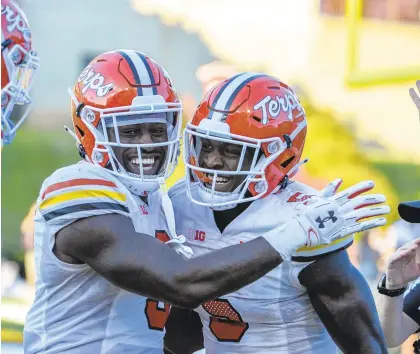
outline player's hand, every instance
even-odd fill
[[[304,212],[299,214],[298,213],[297,217],[302,226],[316,238],[311,237],[308,245],[315,243],[327,244],[336,239],[359,232],[385,225],[387,220],[381,216],[388,214],[390,210],[389,206],[385,205],[377,206],[387,200],[383,194],[363,194],[373,189],[375,185],[373,181],[363,181],[345,190],[327,198],[315,198],[306,205],[301,204],[297,208]],[[373,218],[364,222],[363,220],[367,218]]]
[[[321,198],[316,196],[296,206],[298,213],[291,221],[284,225],[272,230],[263,236],[282,256],[283,259],[290,259],[291,255],[299,248],[303,246],[313,246],[321,244],[328,244],[337,239],[362,231],[385,225],[387,220],[381,216],[390,213],[390,209],[388,205],[375,206],[386,201],[385,195],[379,194],[374,194],[362,195],[374,187],[374,181],[364,181],[328,198]],[[367,221],[362,221],[366,218],[373,218]]]
[[[334,196],[341,185],[342,184],[342,180],[341,178],[337,178],[331,182],[323,189],[317,193],[317,196],[324,198],[326,198]]]
[[[414,88],[410,88],[409,91],[409,93],[419,112],[419,117],[420,115],[420,99],[419,92],[418,94]],[[420,80],[417,80],[416,83],[417,88],[420,93]]]
[[[403,287],[420,276],[420,238],[418,238],[407,243],[398,249],[389,259],[386,274],[386,288],[391,289],[397,289]]]

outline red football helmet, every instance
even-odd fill
[[[225,80],[208,92],[197,108],[191,121],[187,124],[184,134],[185,149],[184,154],[187,176],[187,191],[189,196],[195,203],[218,209],[232,208],[239,203],[253,200],[267,196],[280,188],[288,178],[294,175],[298,170],[306,136],[306,116],[297,96],[291,88],[276,78],[264,74],[254,73],[242,73]],[[235,171],[231,171],[202,168],[198,164],[203,138],[240,146],[241,152],[239,163]],[[216,190],[217,178],[242,175],[245,180],[232,192],[220,192]],[[253,153],[249,168],[244,168],[244,155],[249,152]],[[198,181],[198,194],[190,193]]]
[[[132,50],[118,50],[102,54],[93,59],[80,75],[72,89],[70,89],[72,118],[75,134],[81,153],[89,162],[107,169],[136,186],[140,193],[156,190],[158,186],[156,182],[161,183],[172,173],[177,163],[181,133],[182,106],[170,79],[165,69],[151,58],[140,52]],[[164,142],[141,144],[134,142],[127,143],[121,136],[118,129],[124,126],[143,123],[165,123],[168,138]],[[151,159],[142,159],[142,151],[153,149],[162,146],[166,151],[165,160],[157,172],[151,176],[147,171]],[[115,151],[118,147],[129,148],[136,152],[135,162],[139,169],[138,173],[129,172],[115,156]],[[113,133],[110,137],[110,128]]]
[[[29,112],[30,105],[32,101],[29,95],[29,91],[33,81],[33,77],[36,70],[39,66],[39,60],[36,54],[32,49],[32,40],[28,22],[24,13],[12,0],[2,0],[1,9],[2,42],[1,83],[2,131],[2,143],[11,143],[17,129],[23,122]],[[15,105],[26,105],[24,112],[20,117],[12,119],[11,115]]]

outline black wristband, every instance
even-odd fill
[[[403,288],[393,289],[388,289],[384,286],[386,286],[386,274],[383,274],[380,279],[378,283],[377,289],[379,293],[390,297],[394,297],[402,295],[406,290],[407,288],[407,286],[401,287]]]

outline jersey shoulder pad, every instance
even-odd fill
[[[90,164],[86,162],[82,162],[77,164],[68,166],[55,171],[44,183],[38,199],[38,208],[43,217],[46,222],[51,223],[73,220],[85,217],[104,214],[117,213],[129,216],[129,209],[127,201],[127,191],[111,174],[104,169]]]
[[[170,188],[168,194],[171,199],[175,198],[183,194],[185,194],[186,190],[186,183],[185,178],[181,178]]]

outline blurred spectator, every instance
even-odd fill
[[[379,233],[375,232],[377,230],[371,230],[362,234],[357,244],[358,252],[357,259],[358,263],[357,266],[371,287],[376,286],[377,278],[379,273],[377,265],[378,260],[380,255],[377,249],[373,245],[374,241],[376,237],[383,237]]]
[[[390,236],[393,240],[395,242],[394,247],[395,249],[399,248],[408,242],[412,241],[417,238],[420,233],[420,224],[409,223],[403,220],[399,220],[389,227],[388,232]]]

